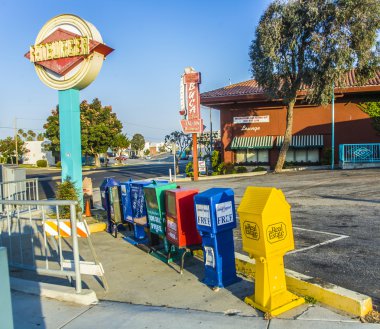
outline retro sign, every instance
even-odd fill
[[[113,49],[105,45],[99,32],[92,24],[75,15],[64,14],[55,17],[48,21],[42,28],[38,34],[34,45],[30,46],[30,51],[24,56],[34,64],[37,75],[44,84],[51,88],[58,90],[76,89],[80,90],[88,86],[97,76],[101,68],[105,57],[113,51]]]
[[[195,72],[191,67],[181,78],[181,87],[180,91],[181,101],[181,105],[180,114],[184,117],[181,121],[182,129],[184,133],[203,133],[203,121],[200,114],[200,98],[199,85],[201,81],[201,77],[199,72]]]

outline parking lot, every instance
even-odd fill
[[[230,187],[234,189],[236,203],[239,204],[247,186],[268,186],[278,188],[282,190],[291,206],[292,217],[296,249],[285,256],[285,267],[331,283],[371,296],[376,304],[380,304],[380,192],[380,169],[345,171],[341,170],[329,171],[322,170],[290,172],[279,174],[270,174],[259,176],[202,181],[186,183],[181,183],[181,186],[196,187],[202,190],[212,187]],[[235,239],[235,250],[242,253],[241,236],[239,227],[234,231]]]

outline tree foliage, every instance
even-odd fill
[[[126,134],[118,133],[114,138],[112,142],[112,149],[120,158],[123,149],[125,149],[129,147],[130,145],[130,141],[127,137]],[[119,159],[119,162],[121,162],[121,159]]]
[[[173,146],[175,147],[175,151],[176,151],[174,155],[175,159],[175,168],[177,175],[179,172],[179,168],[178,164],[179,158],[187,148],[191,146],[192,142],[192,138],[190,134],[185,134],[181,131],[175,131],[165,136],[164,143],[166,149],[171,151],[172,153],[173,151]]]
[[[131,141],[131,148],[136,151],[136,153],[144,149],[145,144],[145,140],[143,136],[141,134],[137,133],[138,134],[134,134]]]
[[[80,107],[81,132],[82,152],[87,155],[94,155],[96,166],[100,166],[99,155],[101,153],[105,153],[109,147],[112,147],[114,143],[113,140],[122,131],[122,124],[117,118],[116,114],[112,112],[112,106],[102,106],[102,105],[99,99],[95,98],[90,104],[85,100],[81,102]],[[45,130],[45,136],[51,141],[50,150],[59,152],[60,148],[59,123],[59,109],[58,106],[47,119],[47,121],[44,126]]]
[[[368,103],[363,103],[359,105],[363,112],[364,112],[369,115],[369,116],[372,120],[372,124],[375,130],[380,134],[380,102],[366,102]]]
[[[16,146],[15,139],[11,137],[7,137],[7,138],[0,140],[0,153],[5,163],[9,163],[13,164],[15,162],[16,156]],[[24,145],[24,141],[17,134],[17,155],[20,160],[21,157],[27,150]]]
[[[164,141],[166,149],[173,151],[173,144],[175,144],[175,148],[177,152],[178,150],[181,155],[187,148],[191,146],[192,140],[192,138],[190,134],[185,134],[181,131],[175,131],[165,136],[165,140]]]
[[[297,0],[289,1],[275,0],[267,9],[261,18],[250,48],[251,69],[254,77],[259,84],[272,99],[282,99],[287,108],[287,122],[284,141],[276,167],[274,171],[281,171],[292,136],[293,109],[299,90],[306,89],[306,101],[315,104],[327,104],[331,98],[333,81],[337,85],[345,85],[341,75],[355,67],[358,80],[362,82],[369,78],[379,64],[378,47],[375,47],[377,33],[380,27],[380,0]]]

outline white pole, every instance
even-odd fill
[[[173,143],[173,153],[174,169],[174,181],[176,181],[176,145],[177,144]]]
[[[172,181],[172,177],[171,168],[169,168],[169,180]]]

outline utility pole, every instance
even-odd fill
[[[14,121],[14,133],[15,145],[16,161],[16,165],[18,165],[18,143],[17,126],[17,119],[15,116]]]
[[[210,110],[210,157],[212,154],[213,150],[212,135],[213,134],[212,127],[212,114],[211,110],[212,111],[211,107],[209,108]]]
[[[332,84],[332,133],[331,152],[331,170],[334,170],[334,166],[335,158],[334,160],[335,152],[335,110],[334,105],[335,100],[334,91],[334,81]]]

